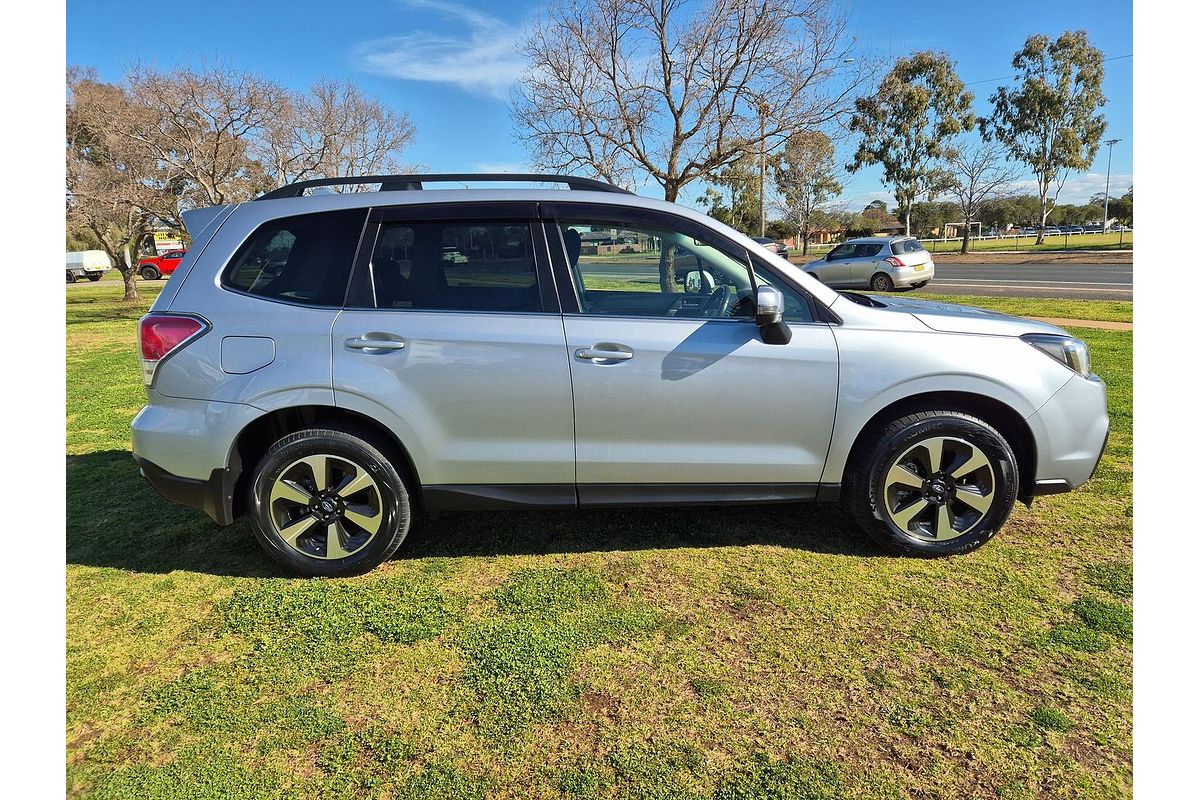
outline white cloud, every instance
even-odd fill
[[[1082,175],[1074,174],[1068,177],[1058,197],[1058,204],[1082,205],[1087,203],[1093,195],[1105,193],[1106,173],[1087,173]],[[1109,193],[1111,197],[1121,197],[1132,185],[1132,174],[1113,174],[1109,183]],[[1014,187],[1018,193],[1037,195],[1038,189],[1036,181],[1031,178],[1014,183]]]
[[[523,72],[525,64],[517,49],[521,29],[485,12],[452,2],[437,0],[407,0],[402,4],[411,9],[430,10],[452,24],[455,33],[438,33],[419,31],[371,40],[357,46],[352,53],[356,66],[368,72],[385,77],[450,84],[474,94],[506,99],[510,87]]]

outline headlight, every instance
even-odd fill
[[[1087,346],[1083,341],[1072,337],[1052,334],[1027,334],[1020,337],[1025,342],[1035,347],[1070,369],[1085,377],[1091,376],[1090,359]]]

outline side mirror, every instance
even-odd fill
[[[782,293],[776,287],[764,286],[758,286],[756,293],[756,324],[761,327],[779,323],[782,319],[784,301]]]
[[[787,344],[791,341],[792,333],[788,325],[782,318],[784,307],[783,295],[777,288],[768,286],[758,286],[756,291],[755,316],[756,323],[760,329],[762,339],[765,344]]]
[[[706,294],[711,292],[714,285],[715,281],[711,273],[706,270],[692,270],[687,272],[681,282],[683,282],[687,293],[694,294]]]

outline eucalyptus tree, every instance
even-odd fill
[[[1039,244],[1043,242],[1046,220],[1055,203],[1069,172],[1086,170],[1092,165],[1108,124],[1099,110],[1107,103],[1102,91],[1104,72],[1104,53],[1090,44],[1086,31],[1065,31],[1055,40],[1043,34],[1031,35],[1014,57],[1011,65],[1018,72],[1014,86],[1000,86],[991,97],[994,112],[981,126],[984,137],[1002,143],[1014,160],[1028,165],[1037,181],[1040,206]]]
[[[898,59],[872,95],[857,98],[849,128],[862,136],[848,169],[853,172],[874,164],[882,164],[885,182],[893,189],[906,233],[911,233],[911,207],[920,197],[935,197],[950,187],[951,175],[942,163],[956,153],[952,143],[955,136],[974,127],[977,119],[971,110],[974,97],[957,75],[954,64],[945,53],[923,51]]]

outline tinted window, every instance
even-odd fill
[[[854,257],[859,258],[866,258],[873,257],[879,254],[883,246],[882,244],[867,243],[857,245]]]
[[[851,257],[853,255],[856,246],[852,244],[842,244],[832,250],[827,257],[828,260],[837,260]]]
[[[405,222],[381,224],[372,259],[372,271],[377,308],[531,312],[542,311],[529,224],[525,223],[451,222]]]
[[[581,310],[588,314],[691,318],[753,318],[754,306],[745,252],[728,253],[699,237],[667,227],[588,220],[560,222],[560,231]],[[761,285],[776,285],[785,296],[785,319],[811,322],[810,306],[804,296],[781,281],[772,280],[762,269],[755,269],[755,281]]]
[[[260,227],[238,251],[225,273],[224,284],[230,288],[258,296],[314,305],[341,306],[344,299],[347,281],[366,214],[365,209],[305,215],[274,220]]]
[[[905,239],[893,243],[891,247],[892,253],[896,255],[919,252],[925,250],[917,239]]]

